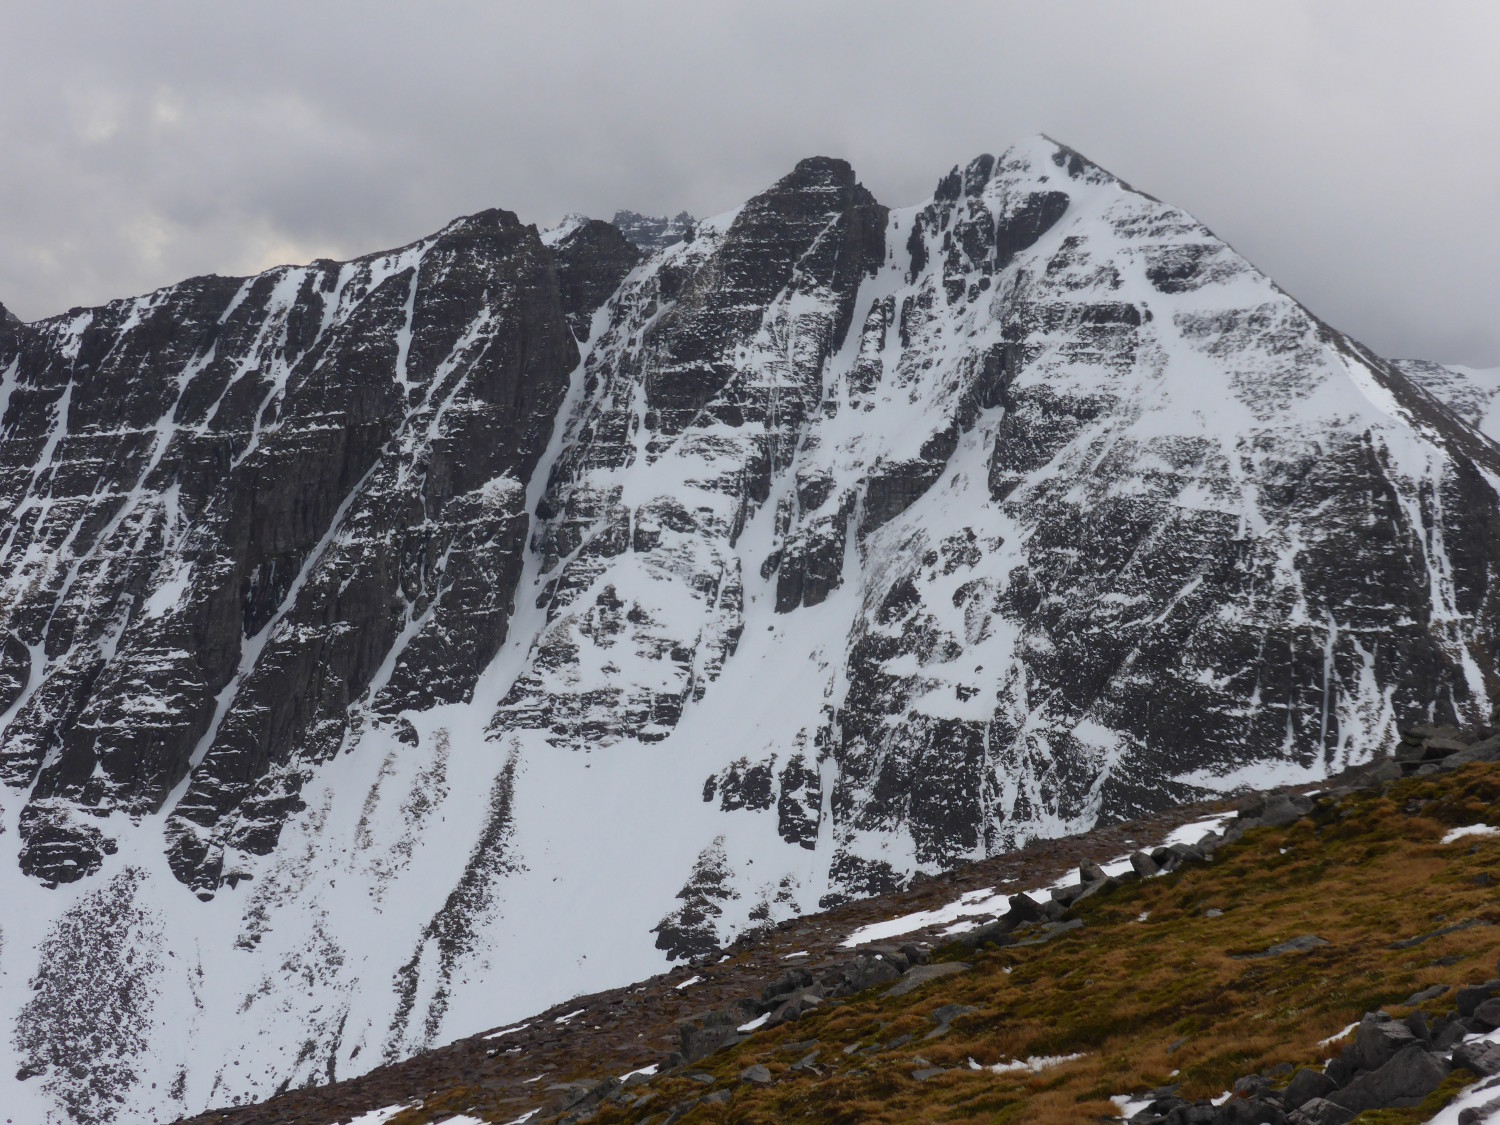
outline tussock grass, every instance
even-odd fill
[[[1450,775],[1400,782],[1387,791],[1321,799],[1313,815],[1284,830],[1259,829],[1220,851],[1213,862],[1095,896],[1079,906],[1084,928],[1046,945],[963,953],[976,968],[892,1000],[873,990],[766,1033],[688,1069],[706,1072],[735,1093],[729,1106],[698,1106],[684,1121],[779,1125],[787,1122],[858,1123],[981,1121],[1065,1125],[1117,1118],[1109,1097],[1178,1083],[1185,1098],[1217,1097],[1242,1075],[1282,1064],[1317,1065],[1340,1048],[1318,1043],[1377,1006],[1400,1017],[1402,999],[1433,983],[1459,985],[1493,977],[1500,938],[1500,888],[1486,885],[1500,860],[1500,837],[1467,837],[1449,846],[1438,843],[1448,828],[1500,818],[1500,765],[1473,765]],[[605,1107],[594,1120],[601,1125],[663,1119],[666,1110],[711,1088],[671,1074],[650,1084],[657,1096],[638,1108]],[[969,1068],[1037,1056],[1084,1056],[1037,1072],[993,1073]],[[980,1009],[930,1041],[932,1010],[956,1002]],[[1274,958],[1242,959],[1304,934],[1316,934],[1330,945]],[[788,1071],[809,1048],[789,1052],[787,1044],[817,1039],[822,1076]],[[1475,918],[1489,923],[1397,950],[1390,944]],[[767,1088],[739,1084],[739,1071],[757,1062],[768,1066],[777,1081]],[[1405,1110],[1360,1118],[1361,1125],[1425,1120]],[[1422,1109],[1428,1116],[1462,1084],[1455,1078]],[[953,1069],[921,1083],[910,1072],[928,1064]],[[1452,1007],[1452,990],[1424,1008],[1433,1016]],[[897,1049],[862,1050],[907,1034],[915,1040]]]

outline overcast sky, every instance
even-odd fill
[[[26,320],[150,289],[199,272],[242,273],[320,256],[347,256],[408,242],[458,215],[498,204],[546,227],[574,210],[607,218],[618,208],[706,215],[732,207],[814,153],[847,157],[880,201],[897,206],[923,199],[948,167],[1037,131],[1066,142],[1141,188],[1189,209],[1321,316],[1389,355],[1500,365],[1500,4],[1415,2],[949,3],[685,2],[477,4],[459,3],[76,3],[0,0],[0,299]]]

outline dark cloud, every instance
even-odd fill
[[[883,202],[917,201],[949,166],[1038,130],[1068,142],[1137,185],[1190,209],[1317,312],[1387,353],[1500,364],[1500,6],[1339,0],[1163,3],[619,3],[472,4],[262,3],[251,5],[169,3],[8,5],[0,41],[0,299],[28,319],[150,288],[196,272],[247,272],[281,261],[347,255],[411,240],[461,213],[500,204],[546,226],[571,210],[606,216],[618,207],[708,214],[734,205],[813,152],[847,156]]]

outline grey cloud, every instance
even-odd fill
[[[1147,191],[1187,207],[1325,318],[1387,353],[1483,364],[1500,363],[1500,66],[1500,9],[1492,5],[1317,2],[1113,3],[761,3],[291,4],[10,5],[0,46],[0,300],[28,319],[143,290],[199,272],[248,272],[280,261],[358,253],[411,240],[459,214],[499,204],[545,226],[571,210],[606,216],[619,207],[707,214],[735,205],[813,152],[846,156],[880,199],[896,206],[923,198],[947,167],[1039,130],[1066,141]]]

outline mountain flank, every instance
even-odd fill
[[[1499,921],[1492,874],[1500,843],[1500,738],[1470,740],[1416,731],[1396,759],[1334,779],[1324,790],[1245,796],[1230,810],[1180,810],[1207,819],[1169,845],[1145,846],[1178,818],[1123,825],[958,869],[915,890],[800,919],[636,987],[570,1000],[549,1011],[356,1080],[194,1119],[194,1125],[259,1125],[377,1120],[403,1125],[450,1120],[601,1122],[905,1121],[955,1119],[1043,1122],[1226,1123],[1427,1122],[1453,1101],[1473,1108],[1465,1122],[1500,1116],[1500,1089],[1484,1082],[1500,1072]],[[994,902],[999,916],[942,917],[942,906]],[[1021,893],[1073,864],[1042,893]],[[889,938],[858,943],[883,927]]]

